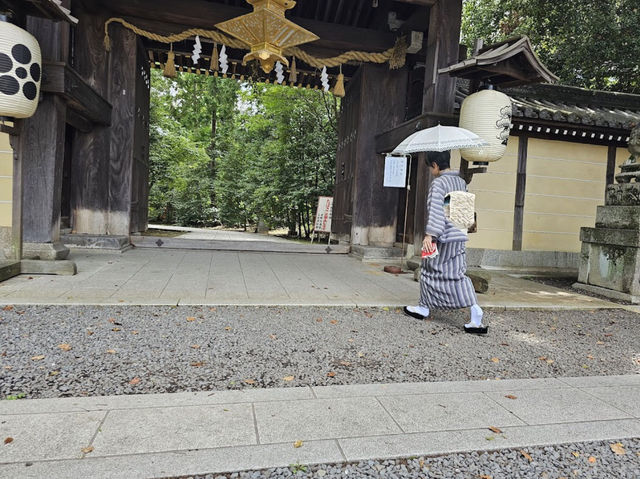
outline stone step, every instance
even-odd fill
[[[129,237],[125,235],[100,235],[78,234],[69,234],[65,235],[61,235],[61,240],[67,247],[78,248],[105,249],[123,251],[131,247]]]

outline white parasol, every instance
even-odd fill
[[[404,140],[393,150],[392,155],[405,155],[418,152],[439,151],[445,151],[454,149],[480,147],[488,145],[487,142],[474,133],[466,129],[458,127],[437,125],[437,126],[421,130],[414,133]]]

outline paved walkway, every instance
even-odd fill
[[[246,242],[265,241],[291,244],[290,240],[267,234],[259,234],[247,231],[239,231],[216,229],[195,228],[163,225],[155,225],[151,224],[147,227],[151,230],[161,230],[179,232],[183,233],[176,237],[187,239],[213,240],[220,241],[233,241]]]
[[[0,477],[59,478],[79,477],[106,478],[166,477],[307,464],[365,460],[565,443],[640,437],[640,375],[624,376],[338,386],[84,398],[0,401],[0,422],[3,436],[14,440],[0,448]]]
[[[166,249],[134,249],[121,254],[75,249],[70,255],[79,268],[76,276],[35,276],[22,275],[0,283],[0,304],[147,304],[162,305],[193,304],[216,305],[304,305],[399,306],[416,303],[420,290],[412,274],[393,275],[383,272],[383,264],[367,264],[347,255],[184,250]],[[492,271],[492,279],[489,293],[479,295],[479,304],[484,307],[569,309],[614,308],[620,305]]]

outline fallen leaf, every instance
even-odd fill
[[[348,341],[349,342],[351,343],[355,341],[354,340],[353,338],[349,338]]]
[[[209,309],[211,312],[215,312],[216,310],[216,309],[214,306],[213,308],[209,308]]]
[[[138,377],[136,377],[129,381],[130,386],[131,385],[135,385],[139,383],[140,383],[141,379]]]
[[[43,355],[36,355],[38,356],[34,356],[30,358],[34,361],[38,361],[43,359],[46,357]]]
[[[576,458],[580,456],[580,453],[576,451],[573,451],[572,453]]]
[[[105,351],[109,354],[115,354],[116,352],[117,351],[113,349],[109,349]]]
[[[72,349],[72,348],[69,344],[65,343],[58,345],[58,348],[64,351],[68,351]]]
[[[590,456],[588,459],[588,462],[591,463],[595,463],[597,460],[594,456]]]
[[[87,330],[87,334],[89,335],[93,335],[94,333],[93,331],[89,330]]]
[[[610,447],[611,449],[615,454],[620,455],[625,455],[626,451],[622,443],[618,442],[619,443],[611,444]]]
[[[545,356],[541,356],[537,358],[542,361],[546,361],[547,359],[547,357]]]
[[[488,441],[492,441],[496,438],[493,436],[488,436],[484,438]]]
[[[504,342],[499,344],[502,346],[509,346],[509,344]]]
[[[294,380],[294,376],[287,376],[282,379],[285,381],[292,381]]]
[[[3,308],[3,311],[10,311],[14,309],[14,306],[10,305],[8,305]]]
[[[420,459],[419,462],[419,467],[421,468],[425,467],[424,466],[425,461],[422,459]]]
[[[363,357],[366,355],[362,352],[358,352],[358,357]]]
[[[383,307],[382,310],[384,311],[388,311],[390,310],[389,307]]]
[[[533,459],[528,453],[523,450],[518,451],[530,462],[534,461],[533,460]]]
[[[338,363],[341,365],[347,367],[351,365],[351,363],[347,361],[346,361],[343,360]]]
[[[189,346],[193,349],[200,349],[201,347],[200,345],[196,344]]]
[[[479,476],[478,475],[479,479],[493,479],[491,475],[486,475],[484,474]]]
[[[117,319],[112,318],[108,319],[108,322],[112,323],[112,324],[116,322],[116,320]]]
[[[324,321],[323,320],[322,318],[316,318],[316,320],[315,318],[316,322],[320,323]]]
[[[326,376],[331,377],[335,377],[336,373],[334,372],[330,372],[326,374],[328,375]]]
[[[194,317],[188,317],[187,316],[186,321],[191,322],[195,321],[197,319]]]
[[[488,428],[488,429],[497,434],[501,434],[502,432],[499,428],[492,426]]]
[[[59,372],[61,371],[56,370],[49,372],[50,377],[51,376],[55,376],[61,373]]]
[[[585,356],[589,359],[593,359],[595,358],[591,355],[590,355]]]
[[[555,361],[551,359],[547,359],[546,362],[549,364],[553,364],[554,362]]]
[[[607,333],[603,335],[606,337],[610,337],[614,334],[610,333]]]
[[[338,321],[336,320],[331,320],[330,323],[334,325],[338,323]]]
[[[272,340],[276,340],[277,338],[278,337],[274,334],[272,334],[269,336]]]
[[[84,448],[81,450],[84,454],[90,453],[94,451],[94,447],[93,446],[89,446]]]
[[[12,437],[8,437],[4,439],[4,443],[5,445],[10,443],[13,442],[13,438]]]
[[[204,363],[203,361],[200,361],[196,362],[191,362],[190,365],[194,367],[200,367],[204,365]]]
[[[135,331],[131,331],[131,334],[136,335],[140,334],[138,333],[140,332],[133,330]]]
[[[495,363],[497,363],[501,360],[500,359],[496,357],[492,357],[494,358],[491,358],[491,361]]]
[[[112,331],[117,332],[121,331],[121,329],[117,327],[113,328],[112,327]]]
[[[226,331],[230,331],[232,328],[228,326],[226,327],[225,328]]]
[[[247,384],[253,385],[254,383],[255,385],[255,380],[251,379],[247,379],[243,381]]]
[[[596,344],[599,345],[603,345],[606,344],[602,341],[597,341]]]
[[[505,395],[506,398],[513,399],[513,400],[517,399],[517,396],[511,395]]]
[[[303,443],[304,442],[300,440],[296,440],[298,441],[295,441],[293,445],[295,447],[293,448],[298,448],[302,447]]]

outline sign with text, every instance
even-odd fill
[[[389,187],[406,188],[407,159],[405,156],[393,156],[389,155],[385,157],[384,181],[383,186],[385,187]]]
[[[315,232],[325,232],[330,233],[331,231],[332,206],[333,202],[333,197],[320,196],[319,198],[317,211],[315,220],[315,224],[314,228]]]

